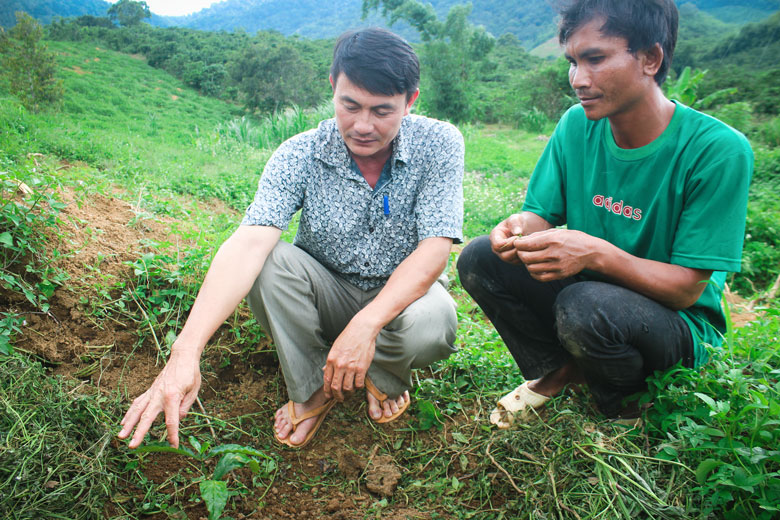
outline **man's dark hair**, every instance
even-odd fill
[[[561,21],[559,25],[559,41],[563,46],[576,30],[595,19],[603,19],[604,23],[599,31],[606,36],[621,37],[627,40],[629,49],[632,54],[653,48],[656,43],[660,44],[664,54],[662,63],[654,78],[659,87],[665,81],[670,68],[678,34],[678,10],[673,0],[576,0],[565,3],[561,11]]]
[[[369,28],[346,32],[340,36],[335,46],[333,60],[330,71],[334,83],[338,81],[339,75],[343,73],[353,84],[373,94],[393,96],[404,92],[408,101],[417,89],[419,82],[419,61],[412,47],[404,40],[390,31],[380,28]]]

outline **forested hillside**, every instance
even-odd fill
[[[105,16],[107,11],[111,4],[102,0],[3,0],[0,4],[0,26],[8,28],[14,26],[16,22],[14,13],[18,11],[25,12],[45,24],[51,22],[54,17],[69,17],[85,15],[100,16]]]
[[[251,34],[261,30],[274,30],[286,35],[296,34],[309,38],[333,38],[348,28],[367,25],[386,25],[385,20],[377,13],[372,13],[365,19],[361,19],[361,0],[224,0],[191,15],[180,17],[161,17],[153,14],[150,23],[159,26],[177,26],[212,31],[241,29]],[[497,37],[507,32],[515,35],[526,49],[532,49],[549,39],[555,33],[555,13],[550,0],[529,0],[522,2],[511,0],[471,0],[472,10],[468,20],[477,25],[483,25],[487,31]],[[14,11],[25,11],[45,24],[58,16],[65,17],[85,15],[104,16],[110,3],[100,0],[10,0],[0,4],[0,26],[9,27],[14,24]],[[780,8],[780,0],[677,0],[677,5],[693,7],[722,22],[738,25],[750,21],[760,21]],[[453,6],[464,2],[460,0],[430,0],[438,18],[444,18]],[[413,41],[419,40],[417,34],[406,24],[402,22],[392,28]]]

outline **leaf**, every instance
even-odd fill
[[[0,235],[0,243],[5,245],[9,247],[13,247],[13,240],[12,236],[9,232],[5,232],[1,234]]]
[[[10,343],[8,336],[0,335],[0,354],[6,355],[10,355],[14,352],[13,348]]]
[[[189,440],[190,445],[194,448],[197,453],[202,454],[203,452],[201,444],[194,436],[189,436],[188,440]]]
[[[189,456],[195,458],[199,458],[196,454],[186,447],[175,448],[166,443],[150,443],[131,450],[135,453],[154,453],[159,452],[170,453],[174,453],[185,456]]]
[[[452,435],[453,439],[460,443],[465,444],[469,442],[469,439],[463,433],[459,432],[454,432]]]
[[[235,469],[242,467],[248,463],[251,459],[243,454],[237,453],[227,453],[218,461],[212,477],[216,480],[220,480],[229,472]]]
[[[723,463],[722,461],[710,458],[708,458],[700,463],[697,468],[695,472],[697,481],[700,484],[704,484],[708,476],[712,471]]]
[[[712,408],[715,409],[716,405],[715,401],[709,396],[705,394],[697,392],[693,393]]]
[[[269,459],[270,457],[262,451],[246,446],[235,444],[226,444],[224,445],[216,446],[208,452],[207,457],[211,457],[216,455],[220,455],[226,453],[238,453],[252,457],[259,457]]]
[[[209,520],[217,520],[221,515],[227,503],[227,499],[229,495],[226,482],[218,480],[204,480],[200,482],[200,490],[201,496],[204,501],[209,512]]]
[[[416,400],[418,410],[417,417],[418,422],[417,429],[422,431],[426,431],[430,429],[438,423],[440,423],[439,417],[439,413],[434,404],[428,400]]]

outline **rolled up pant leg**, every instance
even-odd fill
[[[564,289],[557,297],[554,308],[558,339],[565,349],[571,354],[582,371],[600,410],[609,417],[617,416],[623,407],[622,400],[632,394],[646,390],[646,378],[657,370],[665,370],[680,361],[687,367],[693,367],[693,339],[688,325],[678,313],[646,297],[628,289],[608,283],[589,281],[574,284]]]
[[[381,289],[363,291],[326,268],[301,249],[284,242],[279,242],[267,259],[262,271],[246,298],[260,325],[271,334],[275,342],[290,399],[296,402],[304,402],[323,385],[323,368],[331,345],[356,313],[373,300]],[[377,338],[375,358],[368,372],[378,388],[394,398],[411,386],[411,369],[448,356],[453,350],[456,321],[454,303],[440,284],[435,284],[427,294],[410,305],[381,331]]]

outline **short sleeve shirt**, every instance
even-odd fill
[[[554,225],[564,225],[606,240],[632,255],[661,262],[714,271],[700,298],[693,306],[679,311],[690,327],[694,340],[694,362],[698,365],[707,358],[702,343],[718,345],[725,330],[725,321],[720,302],[726,271],[739,271],[744,234],[748,189],[753,167],[753,155],[746,137],[719,121],[678,103],[672,119],[662,135],[647,145],[634,149],[620,149],[615,142],[608,120],[589,121],[580,105],[571,108],[561,120],[536,167],[529,186],[524,209],[537,214]],[[598,279],[597,273],[582,273]]]
[[[289,139],[276,150],[265,166],[254,200],[247,210],[241,225],[263,225],[286,229],[295,213],[301,209],[301,217],[294,243],[327,267],[361,289],[368,290],[382,286],[400,263],[426,238],[443,237],[462,242],[464,143],[460,133],[452,124],[416,115],[404,116],[398,135],[393,141],[388,178],[373,189],[351,164],[351,157],[334,119],[324,120],[318,127]]]

